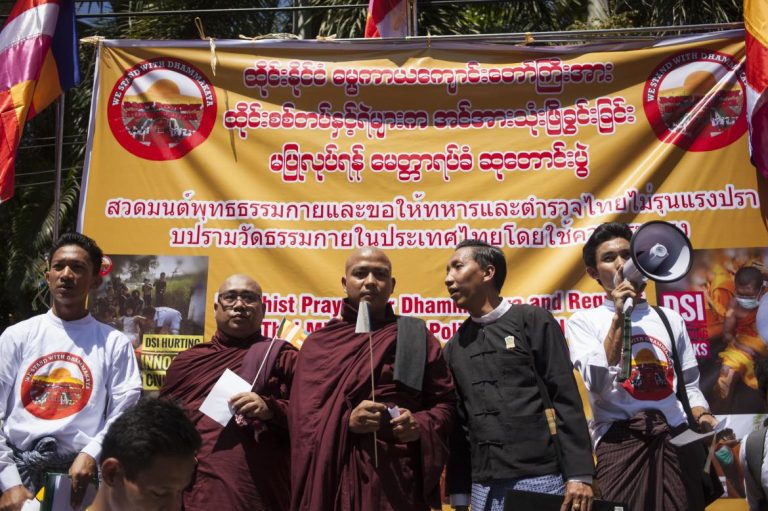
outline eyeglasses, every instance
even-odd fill
[[[260,303],[262,299],[261,295],[250,292],[227,292],[219,295],[218,300],[221,305],[225,307],[234,307],[238,300],[239,300],[246,306],[250,307]]]

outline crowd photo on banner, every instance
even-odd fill
[[[54,203],[42,216],[53,230],[34,236],[32,224],[9,223],[8,245],[34,237],[30,250],[42,253],[32,276],[37,314],[7,315],[0,324],[0,511],[430,511],[765,511],[768,507],[768,3],[756,0],[734,7],[740,22],[613,30],[643,10],[620,2],[582,2],[587,31],[573,19],[570,30],[446,37],[429,35],[435,6],[420,0],[371,0],[355,27],[367,39],[293,36],[226,39],[205,35],[206,19],[195,19],[199,39],[78,38],[76,28],[88,20],[143,13],[135,3],[93,2],[14,0],[6,11],[0,42],[0,222],[27,206],[24,151],[39,133],[37,116],[56,116]],[[67,90],[89,90],[74,106],[87,130],[78,176],[62,177]],[[284,27],[325,6],[276,3],[272,27]],[[464,31],[485,8],[456,0],[464,11],[452,33]],[[5,248],[0,249],[11,269],[23,255]],[[594,25],[600,9],[615,13],[605,25]],[[550,1],[552,14],[571,16],[565,6]],[[510,2],[487,12],[518,13]],[[84,50],[92,54],[87,72],[78,61]],[[89,30],[108,30],[104,20],[88,22]],[[21,296],[0,298],[0,313]],[[164,22],[139,16],[138,28]],[[320,23],[310,15],[300,33]]]

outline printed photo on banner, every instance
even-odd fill
[[[701,374],[700,385],[714,414],[753,414],[766,412],[766,403],[758,390],[754,368],[757,361],[768,357],[768,298],[764,292],[768,271],[768,247],[694,250],[694,260],[691,270],[683,280],[669,284],[657,284],[658,303],[679,312],[685,321],[692,344],[695,350]]]
[[[208,258],[199,256],[115,255],[107,255],[102,266],[103,284],[89,296],[89,308],[96,319],[120,330],[128,336],[134,346],[141,370],[145,390],[157,390],[161,387],[167,368],[178,353],[202,341],[205,321],[208,268]]]

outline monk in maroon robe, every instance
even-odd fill
[[[214,308],[217,330],[210,342],[197,345],[179,354],[168,369],[161,396],[173,398],[183,407],[201,435],[203,444],[198,454],[198,464],[193,484],[183,495],[183,510],[188,511],[280,511],[288,509],[290,496],[290,446],[287,428],[287,412],[289,392],[297,351],[286,342],[263,337],[259,331],[264,314],[261,288],[252,278],[242,275],[232,275],[221,285]],[[225,369],[230,369],[248,381],[256,381],[253,391],[235,394],[229,403],[237,413],[225,427],[199,412],[200,406]]]
[[[454,419],[455,396],[451,375],[442,356],[440,344],[427,330],[423,322],[412,318],[397,318],[388,302],[396,281],[391,277],[391,263],[383,251],[368,248],[358,251],[348,259],[342,284],[347,294],[341,318],[334,319],[325,327],[311,334],[303,344],[293,381],[289,409],[292,456],[292,490],[291,509],[308,511],[423,510],[439,506],[439,479],[447,454],[447,441]],[[375,396],[371,392],[371,365],[368,333],[354,333],[360,301],[369,303],[372,327],[372,349]],[[415,324],[416,335],[401,335]]]

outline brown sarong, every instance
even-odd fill
[[[661,412],[653,409],[638,413],[629,420],[615,422],[600,441],[596,449],[597,461],[596,477],[603,499],[626,503],[631,511],[704,511],[700,474],[681,468],[683,451],[670,444],[670,439],[685,429],[686,425],[670,428]]]

